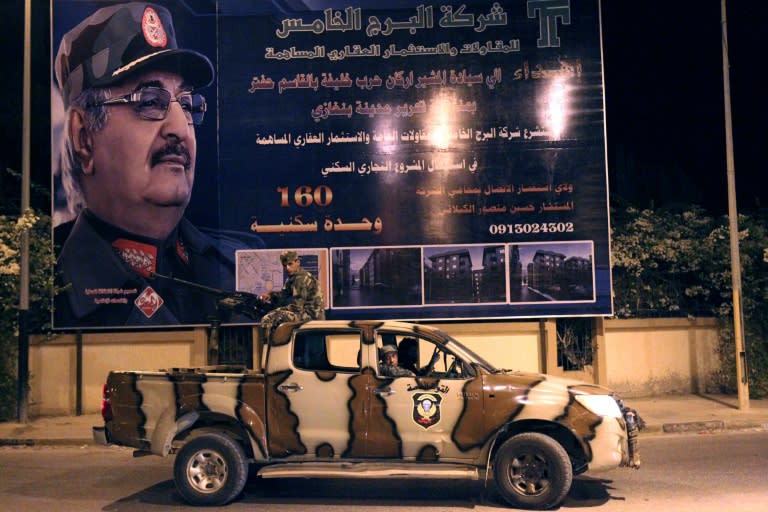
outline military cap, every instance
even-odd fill
[[[384,344],[380,350],[380,352],[382,356],[388,353],[397,353],[397,349],[392,345],[390,344],[386,344],[385,346]]]
[[[288,250],[280,253],[280,260],[282,265],[287,265],[295,260],[299,257],[297,252],[293,250]]]
[[[207,57],[195,51],[178,47],[170,12],[164,6],[140,2],[131,2],[100,8],[63,36],[55,59],[55,73],[57,82],[61,90],[65,108],[85,89],[113,85],[131,74],[159,65],[168,70],[177,72],[194,88],[204,87],[212,83],[214,76],[214,67]]]

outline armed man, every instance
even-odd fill
[[[270,337],[277,326],[285,322],[307,321],[321,319],[325,319],[325,313],[322,292],[315,277],[301,266],[299,257],[296,251],[290,250],[280,253],[280,260],[288,276],[281,291],[264,293],[261,297],[264,302],[274,309],[264,315],[261,321],[261,326],[265,335]]]

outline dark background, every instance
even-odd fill
[[[602,0],[608,162],[611,202],[627,201],[641,207],[669,207],[693,203],[703,206],[713,214],[727,214],[727,187],[722,65],[720,0],[681,1],[657,0],[648,1]],[[768,2],[729,0],[727,13],[737,199],[740,212],[751,212],[768,205],[768,193],[759,162],[768,110],[758,91],[765,92],[768,81],[764,76],[763,25],[768,17]],[[24,0],[0,0],[0,44],[8,64],[0,81],[0,169],[21,170]],[[49,103],[50,67],[49,2],[35,0],[32,13],[32,180],[45,189],[50,182],[50,122]],[[1,172],[2,214],[17,213],[20,202],[20,182]],[[47,211],[50,198],[33,190],[33,206]]]

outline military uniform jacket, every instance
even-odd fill
[[[278,307],[284,307],[289,310],[312,319],[324,319],[325,317],[322,292],[319,288],[316,278],[310,273],[301,267],[296,273],[288,277],[285,282],[282,291],[271,293],[271,300],[274,305]]]
[[[416,376],[413,372],[409,370],[396,365],[381,364],[381,374],[385,376],[393,377],[410,376]]]
[[[54,328],[197,324],[208,323],[217,315],[217,296],[175,283],[143,275],[128,264],[111,240],[104,238],[98,227],[102,222],[86,211],[78,216],[62,248],[57,261],[57,280],[60,285],[69,285],[66,290],[58,294],[55,300]],[[156,273],[166,274],[207,286],[229,291],[235,290],[235,271],[234,250],[239,249],[262,247],[264,243],[257,237],[243,232],[240,240],[231,232],[214,235],[207,234],[193,226],[187,219],[183,218],[173,236],[178,250],[164,241],[158,248]]]

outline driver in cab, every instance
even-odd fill
[[[388,344],[383,346],[380,350],[381,361],[380,370],[381,375],[390,377],[411,376],[415,376],[414,372],[401,367],[398,364],[398,349],[392,345]]]

